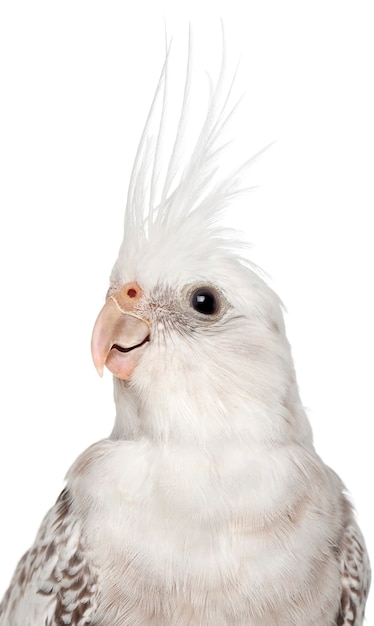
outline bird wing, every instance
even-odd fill
[[[370,586],[370,568],[368,556],[364,540],[362,535],[357,525],[353,523],[346,527],[343,539],[343,546],[341,562],[342,582],[342,591],[340,611],[336,622],[337,626],[363,626],[365,606]]]
[[[97,590],[95,574],[84,553],[81,534],[81,525],[72,512],[71,499],[69,492],[66,488],[60,495],[56,503],[46,516],[40,528],[34,544],[19,562],[10,586],[6,593],[0,606],[0,626],[57,626],[61,624],[68,624],[72,626],[83,626],[90,623],[95,612]]]

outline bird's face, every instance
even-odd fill
[[[231,258],[219,260],[217,256],[213,262],[205,261],[205,272],[198,275],[194,265],[193,271],[183,273],[171,268],[162,275],[152,275],[152,268],[142,276],[139,272],[134,280],[114,280],[108,292],[106,302],[97,319],[92,336],[92,355],[97,370],[101,375],[105,365],[118,378],[129,382],[140,378],[154,380],[167,376],[180,376],[179,388],[184,383],[187,388],[193,379],[197,385],[203,380],[222,389],[231,378],[231,389],[241,381],[247,387],[259,382],[263,368],[267,367],[267,379],[270,362],[277,369],[276,364],[283,355],[286,342],[283,329],[283,320],[278,298],[255,273]]]
[[[175,350],[176,344],[175,337],[185,338],[187,342],[202,331],[208,332],[219,323],[231,307],[221,290],[214,286],[201,281],[186,285],[179,289],[166,288],[158,285],[146,294],[138,282],[129,282],[121,286],[112,286],[107,295],[107,300],[98,317],[94,327],[92,338],[92,357],[97,370],[101,376],[105,365],[118,379],[129,380],[150,342],[157,345],[156,350],[165,349]]]

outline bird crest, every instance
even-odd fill
[[[172,258],[182,266],[185,259],[195,257],[201,260],[220,252],[245,247],[233,230],[224,227],[220,221],[221,214],[235,197],[249,190],[243,184],[243,173],[258,155],[254,156],[244,163],[226,172],[221,171],[220,163],[229,142],[224,138],[229,122],[238,106],[240,98],[233,103],[233,88],[237,72],[228,80],[225,45],[223,36],[221,63],[216,82],[207,75],[208,93],[206,108],[197,125],[192,113],[194,97],[193,45],[190,31],[183,96],[178,117],[174,126],[169,123],[169,110],[170,86],[173,82],[170,65],[171,44],[167,47],[166,56],[146,122],[140,139],[130,177],[124,221],[124,236],[111,279],[115,283],[132,280],[142,265],[142,260],[147,261],[148,275],[150,262],[157,255],[160,267],[165,267]],[[191,127],[196,131],[191,142]],[[161,259],[164,250],[165,262]]]

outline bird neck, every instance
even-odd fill
[[[218,441],[240,440],[254,446],[287,445],[291,442],[295,441],[312,447],[312,437],[311,430],[299,397],[296,381],[292,382],[286,394],[267,398],[255,396],[250,393],[233,395],[230,387],[227,391],[223,383],[215,392],[202,386],[195,389],[168,384],[167,389],[157,385],[148,393],[117,379],[114,379],[114,394],[116,406],[116,418],[111,438],[125,440],[146,439],[154,441],[206,446]]]

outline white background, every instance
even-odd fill
[[[1,160],[0,265],[1,304],[0,487],[1,492],[0,541],[0,597],[20,556],[32,541],[42,517],[59,493],[67,468],[82,449],[110,432],[114,415],[110,374],[100,381],[90,361],[90,332],[108,285],[108,276],[120,243],[125,195],[133,156],[164,56],[164,17],[169,35],[173,36],[173,57],[183,71],[189,20],[193,23],[196,45],[196,71],[216,70],[220,49],[220,16],[225,20],[228,57],[233,66],[241,56],[238,85],[247,95],[232,129],[247,157],[275,139],[277,143],[252,167],[249,184],[260,185],[227,220],[244,231],[254,246],[250,257],[269,273],[271,283],[287,306],[286,322],[296,364],[301,394],[314,429],[316,446],[323,459],[339,473],[351,491],[369,547],[373,552],[372,478],[373,474],[372,424],[373,414],[373,264],[374,23],[372,2],[263,0],[200,2],[40,1],[4,0],[0,9]],[[368,624],[374,624],[373,601],[368,609]]]

